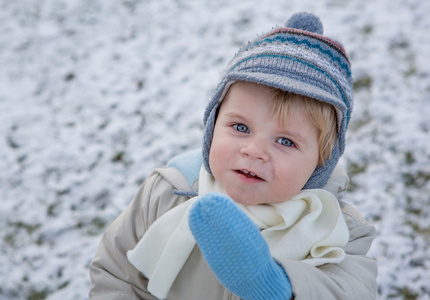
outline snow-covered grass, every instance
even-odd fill
[[[324,22],[326,34],[341,41],[349,52],[356,81],[355,108],[349,134],[345,159],[353,182],[343,199],[354,204],[377,228],[378,234],[369,254],[379,263],[379,291],[381,299],[429,299],[430,265],[430,80],[430,1],[400,0],[349,1],[333,0],[311,1],[273,0],[269,1],[151,0],[140,1],[68,0],[2,0],[0,4],[0,228],[0,299],[86,299],[89,286],[88,265],[95,252],[102,233],[113,219],[126,207],[139,186],[155,167],[161,166],[175,155],[200,146],[202,135],[202,116],[223,68],[242,44],[276,25],[284,23],[292,13],[303,10],[315,12]]]

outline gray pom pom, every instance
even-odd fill
[[[303,12],[302,12],[294,14],[287,22],[285,27],[298,29],[315,33],[322,35],[323,33],[323,25],[319,18],[315,15],[311,13]]]

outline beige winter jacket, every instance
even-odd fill
[[[128,262],[126,252],[134,248],[151,224],[167,211],[182,203],[191,197],[177,195],[186,194],[192,190],[183,174],[174,168],[157,169],[151,177],[146,180],[127,209],[112,223],[103,236],[98,250],[90,266],[90,274],[92,282],[90,293],[90,300],[133,299],[157,299],[147,291],[147,279]],[[344,249],[347,254],[345,259],[339,264],[327,264],[319,267],[315,267],[299,261],[291,261],[283,266],[290,279],[296,300],[327,299],[356,299],[363,300],[376,298],[376,278],[377,272],[376,261],[365,256],[375,236],[375,228],[367,223],[353,207],[341,202],[342,211],[349,229],[350,239]],[[198,247],[196,246],[175,281],[166,299],[181,300],[218,300],[229,299],[240,300],[237,296],[231,293],[221,285],[205,261]],[[191,186],[195,190],[198,185],[197,181]]]

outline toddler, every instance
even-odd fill
[[[348,177],[338,163],[345,147],[345,136],[352,109],[353,96],[350,63],[341,44],[324,36],[320,18],[308,13],[299,13],[292,16],[284,27],[277,28],[242,47],[227,67],[215,94],[204,115],[205,128],[203,148],[173,158],[165,168],[156,169],[141,187],[130,205],[109,227],[103,237],[97,253],[90,266],[92,285],[89,299],[246,299],[376,299],[376,262],[365,256],[375,235],[374,227],[368,224],[353,207],[335,198],[348,186]]]

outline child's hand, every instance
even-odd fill
[[[270,254],[269,249],[258,228],[226,195],[211,193],[203,196],[192,206],[189,217],[189,226],[207,262],[221,283],[231,291],[245,300],[278,299],[290,299],[292,295],[291,284],[283,268],[274,261]]]

